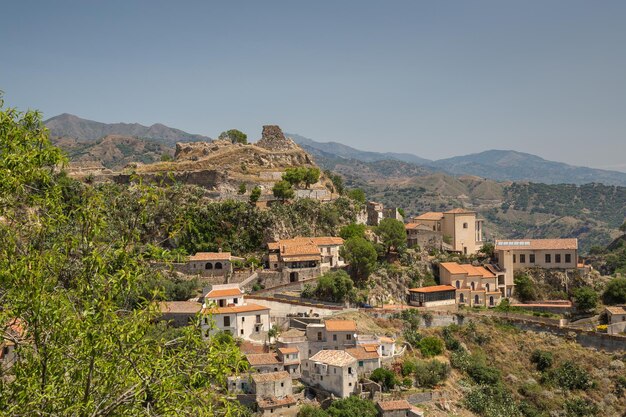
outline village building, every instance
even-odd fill
[[[385,336],[368,335],[362,334],[357,334],[357,346],[361,346],[367,349],[374,349],[378,352],[379,356],[383,358],[388,357],[393,357],[396,352],[395,340],[393,338]]]
[[[206,306],[214,305],[218,307],[235,306],[244,304],[244,299],[243,292],[238,284],[222,284],[220,285],[214,285],[205,291],[204,300],[205,307]]]
[[[379,417],[422,417],[424,416],[423,412],[419,409],[413,406],[406,400],[387,400],[385,401],[378,401],[376,405],[378,412]]]
[[[290,374],[292,378],[299,378],[301,373],[301,366],[300,353],[298,349],[294,347],[280,347],[276,349],[278,353],[278,358],[282,363],[285,370]]]
[[[233,258],[230,252],[199,252],[194,255],[190,256],[187,261],[186,266],[187,273],[192,275],[211,276],[227,276],[232,274],[232,262]]]
[[[381,367],[381,359],[377,348],[370,346],[358,346],[353,348],[349,348],[344,351],[349,354],[357,360],[357,372],[359,376],[367,377],[376,369]]]
[[[607,333],[612,334],[618,334],[626,332],[626,306],[607,306],[605,310],[607,317],[607,321],[608,325],[607,329]]]
[[[203,308],[201,303],[194,301],[168,301],[168,302],[159,302],[159,309],[161,314],[160,319],[167,322],[171,327],[183,327],[192,323]]]
[[[340,398],[346,398],[356,391],[358,381],[357,370],[357,360],[344,350],[321,350],[309,358],[302,361],[302,381],[307,385],[324,390]]]
[[[411,229],[407,228],[407,233],[414,234],[409,244],[419,244],[420,240],[417,236],[423,231],[425,236],[421,246],[426,242],[432,239],[432,231],[441,234],[442,238],[442,248],[451,251],[457,252],[468,255],[478,253],[483,245],[483,224],[484,220],[477,218],[476,212],[459,208],[443,212],[429,212],[412,218],[409,224]]]
[[[298,350],[298,357],[300,360],[304,358],[308,358],[308,346],[309,346],[305,331],[294,328],[288,330],[280,333],[277,339],[276,344],[277,348],[295,349]]]
[[[443,250],[443,237],[441,232],[433,230],[431,226],[421,223],[411,222],[405,225],[407,236],[407,246],[410,248],[418,247],[422,249],[432,249]]]
[[[503,279],[500,285],[497,275],[483,266],[475,266],[468,264],[461,264],[454,262],[444,262],[439,265],[440,277],[441,284],[449,285],[454,287],[456,291],[456,302],[460,305],[490,307],[494,307],[498,305],[505,293],[506,287]]]
[[[371,201],[367,203],[366,209],[367,211],[367,225],[373,226],[377,226],[384,217],[384,207],[382,203],[380,203]]]
[[[257,354],[248,354],[245,356],[251,368],[261,373],[275,372],[284,371],[283,363],[275,353],[259,353]]]
[[[307,358],[322,350],[343,350],[356,346],[356,335],[357,329],[356,322],[349,320],[327,320],[322,324],[313,323],[306,326],[306,336],[308,343],[308,349]]]
[[[310,278],[314,278],[334,268],[342,267],[346,264],[340,254],[340,249],[343,244],[343,239],[339,237],[300,237],[292,239],[284,239],[277,242],[272,242],[268,243],[268,252],[265,262],[267,269],[281,271],[286,280],[287,276],[290,282],[295,282]]]
[[[233,290],[231,295],[222,294],[222,291],[232,291],[226,289],[212,295],[214,296],[205,297],[205,305],[202,311],[203,316],[202,321],[202,327],[206,337],[219,331],[223,331],[241,339],[255,341],[263,341],[267,339],[267,333],[270,328],[270,321],[269,308],[264,306],[250,303],[246,303],[242,295],[237,296]],[[213,300],[221,301],[223,296],[227,300],[231,300],[238,299],[237,303],[230,303],[219,307]]]
[[[409,289],[409,304],[418,307],[437,307],[451,305],[455,305],[456,301],[456,288],[450,285],[436,285],[434,286],[422,287]]]
[[[227,378],[228,390],[231,393],[242,393],[252,396],[255,403],[261,416],[283,416],[291,414],[295,416],[296,412],[295,406],[297,402],[293,395],[292,379],[288,372],[282,371],[275,371],[264,373],[251,373],[244,375],[232,376]]]
[[[494,254],[497,260],[497,265],[504,275],[504,282],[506,290],[505,296],[509,297],[513,294],[514,276],[514,271],[526,268],[561,269],[577,269],[578,265],[578,240],[574,238],[569,239],[518,239],[496,240],[494,250]]]

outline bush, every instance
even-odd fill
[[[590,387],[591,383],[591,379],[586,371],[571,361],[566,361],[559,367],[553,371],[547,376],[546,380],[552,382],[561,388],[571,390],[579,389],[584,390]]]
[[[326,411],[330,417],[378,417],[378,412],[373,402],[369,400],[359,398],[358,396],[350,396],[350,397],[333,401]]]
[[[325,411],[318,407],[315,407],[311,405],[307,404],[304,404],[300,409],[297,415],[297,417],[328,417],[329,415]]]
[[[403,387],[408,389],[413,387],[413,380],[409,377],[405,377],[402,381],[402,385]]]
[[[487,417],[521,417],[521,413],[517,407],[511,395],[503,385],[499,384],[494,386],[479,386],[472,389],[466,396],[464,401],[467,408],[471,411],[479,415]]]
[[[544,371],[548,369],[552,366],[553,362],[553,356],[551,352],[544,351],[537,349],[532,352],[531,357],[531,362],[537,365],[536,366],[538,371]]]
[[[582,287],[574,290],[574,299],[577,309],[584,312],[593,312],[597,307],[599,296],[593,289],[589,287]]]
[[[607,304],[617,304],[626,303],[626,278],[616,278],[611,280],[607,286],[603,295],[603,301]]]
[[[434,359],[430,361],[420,361],[416,363],[416,373],[415,371],[417,385],[421,387],[427,387],[432,388],[446,380],[450,372],[450,366],[447,364]]]
[[[528,301],[532,301],[536,299],[535,285],[534,284],[528,275],[521,274],[514,277],[515,290],[515,294],[517,298],[524,302]]]
[[[415,373],[417,370],[417,365],[415,361],[407,358],[402,362],[401,367],[401,375],[405,377]]]
[[[346,301],[354,301],[356,298],[356,292],[353,281],[347,273],[341,269],[337,271],[330,271],[320,277],[318,281],[317,286],[313,292],[315,298],[322,300],[340,303]]]
[[[444,350],[444,345],[443,341],[439,338],[434,336],[423,337],[419,343],[419,348],[422,355],[423,356],[428,358],[442,354]]]
[[[391,389],[393,389],[398,382],[395,373],[385,368],[376,368],[372,373],[370,377],[371,380],[380,384],[385,392]]]
[[[598,415],[598,407],[593,403],[584,399],[580,398],[574,398],[576,399],[567,400],[565,404],[566,417],[594,417]]]

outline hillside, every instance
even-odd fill
[[[169,127],[162,124],[154,124],[150,126],[146,126],[136,123],[114,123],[110,124],[84,119],[74,115],[65,113],[43,121],[48,129],[52,138],[67,137],[77,139],[81,141],[94,141],[109,135],[128,136],[140,138],[151,139],[172,146],[178,142],[211,141],[209,137],[185,132],[181,130]]]
[[[69,137],[65,137],[53,139],[54,144],[64,150],[68,155],[73,164],[84,165],[88,163],[100,163],[106,168],[114,170],[120,170],[130,163],[137,162],[148,164],[160,161],[164,155],[171,157],[175,154],[173,148],[153,140],[126,136],[114,135],[109,135],[91,142],[77,140]]]

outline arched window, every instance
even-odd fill
[[[206,269],[208,270],[213,269],[213,265],[211,263],[207,262],[205,266],[205,270]]]
[[[488,283],[485,284],[486,288],[486,291],[489,292],[490,288],[489,286],[491,285]]]
[[[222,263],[220,262],[216,262],[215,265],[215,269],[222,269]]]
[[[490,306],[494,306],[494,297],[492,296],[490,296],[489,300],[489,304]]]
[[[460,282],[458,279],[456,282],[456,288],[459,289],[460,287]]]
[[[459,301],[460,303],[464,303],[464,295],[462,292],[459,297]]]
[[[474,303],[475,305],[479,304],[479,296],[477,295],[475,295],[474,299]]]
[[[472,291],[475,290],[475,283],[473,282],[471,282],[471,289]]]

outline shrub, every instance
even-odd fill
[[[603,301],[607,304],[615,304],[626,303],[626,278],[615,278],[608,284],[603,295]]]
[[[401,375],[405,377],[415,373],[417,369],[417,365],[415,361],[411,359],[405,359],[401,365]]]
[[[405,377],[402,381],[402,385],[403,387],[408,389],[413,387],[413,380],[409,377]]]
[[[571,361],[566,361],[561,366],[554,370],[547,376],[546,380],[551,381],[561,388],[570,390],[581,389],[583,390],[588,388],[591,384],[590,377],[586,371]]]
[[[593,403],[584,399],[580,398],[574,398],[566,401],[565,405],[566,417],[594,417],[598,415],[598,407]]]
[[[447,364],[434,359],[430,361],[420,361],[416,363],[416,373],[415,371],[417,385],[421,387],[427,387],[432,388],[446,380],[450,372],[450,366]]]
[[[466,396],[464,401],[467,408],[471,411],[482,416],[489,417],[520,417],[521,414],[509,392],[500,384],[493,386],[479,386],[472,389]]]
[[[536,364],[537,370],[544,371],[548,369],[552,366],[553,362],[553,356],[551,352],[544,351],[537,349],[532,352],[531,357],[531,362]]]
[[[376,368],[372,373],[370,377],[371,380],[378,383],[382,386],[383,390],[387,391],[393,388],[398,382],[395,374],[391,371],[385,368]]]
[[[419,343],[419,348],[422,356],[427,357],[431,357],[442,354],[444,350],[444,345],[443,341],[439,338],[435,336],[429,336],[423,338]]]
[[[598,294],[592,288],[588,287],[582,287],[574,290],[574,299],[577,309],[584,312],[593,312],[597,307],[598,302],[599,298]]]
[[[532,301],[536,299],[535,285],[534,284],[528,275],[521,274],[514,277],[515,291],[517,297],[522,301]]]
[[[347,398],[333,401],[326,411],[330,417],[377,417],[378,413],[374,404],[372,401],[366,399],[362,399],[357,396],[352,396]]]

